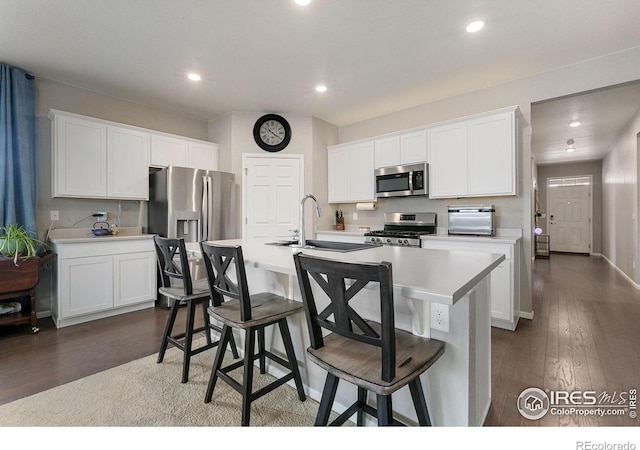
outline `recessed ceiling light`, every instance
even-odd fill
[[[320,93],[323,93],[327,91],[327,86],[323,85],[320,85],[316,86],[315,90]]]
[[[311,0],[294,0],[296,4],[300,5],[301,6],[305,6],[310,4]]]
[[[484,27],[485,23],[481,20],[477,20],[472,22],[467,25],[466,30],[467,32],[472,33],[479,31]]]
[[[199,74],[193,73],[189,73],[187,76],[190,80],[195,81],[199,81],[201,80],[201,76]]]
[[[575,148],[573,147],[568,147],[567,149],[566,147],[566,152],[571,152],[575,151]]]
[[[568,126],[573,127],[577,127],[581,125],[581,121],[579,120],[574,120],[568,124],[570,125]]]

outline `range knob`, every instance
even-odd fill
[[[390,244],[392,243],[392,240],[389,238],[387,238],[386,241],[389,245]]]

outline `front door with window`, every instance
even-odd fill
[[[550,247],[550,251],[581,253],[590,253],[591,249],[591,184],[588,176],[558,179],[548,179]]]

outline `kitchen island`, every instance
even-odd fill
[[[270,291],[301,300],[292,254],[299,252],[340,260],[359,262],[373,262],[388,261],[392,263],[393,271],[396,326],[426,337],[430,336],[445,342],[445,355],[421,377],[433,424],[437,426],[481,426],[489,410],[491,397],[490,287],[489,275],[505,258],[503,254],[498,254],[399,247],[380,247],[348,252],[339,252],[268,245],[273,239],[214,241],[223,245],[242,245],[250,292]],[[291,333],[305,386],[310,397],[319,401],[326,373],[307,359],[306,352],[309,342],[304,314],[299,314],[290,319]],[[408,388],[403,388],[394,395],[394,413],[403,421],[415,423],[415,416]],[[341,383],[334,406],[337,412],[342,412],[355,396],[356,389],[347,383]],[[370,318],[375,319],[377,301],[368,301],[376,298],[377,292],[373,289],[364,289],[362,298],[351,300],[371,303]],[[439,305],[438,309],[446,311],[447,320],[433,328],[431,318],[431,304]],[[267,342],[275,351],[284,353],[282,344],[276,334],[267,335]],[[188,244],[188,250],[199,254],[198,243]],[[279,367],[274,365],[267,369],[277,375],[281,374]]]

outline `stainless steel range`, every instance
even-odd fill
[[[435,234],[437,230],[437,224],[436,213],[430,212],[425,213],[384,213],[384,230],[365,232],[365,243],[370,243],[378,245],[406,246],[411,247],[420,247],[420,236],[426,234]]]

